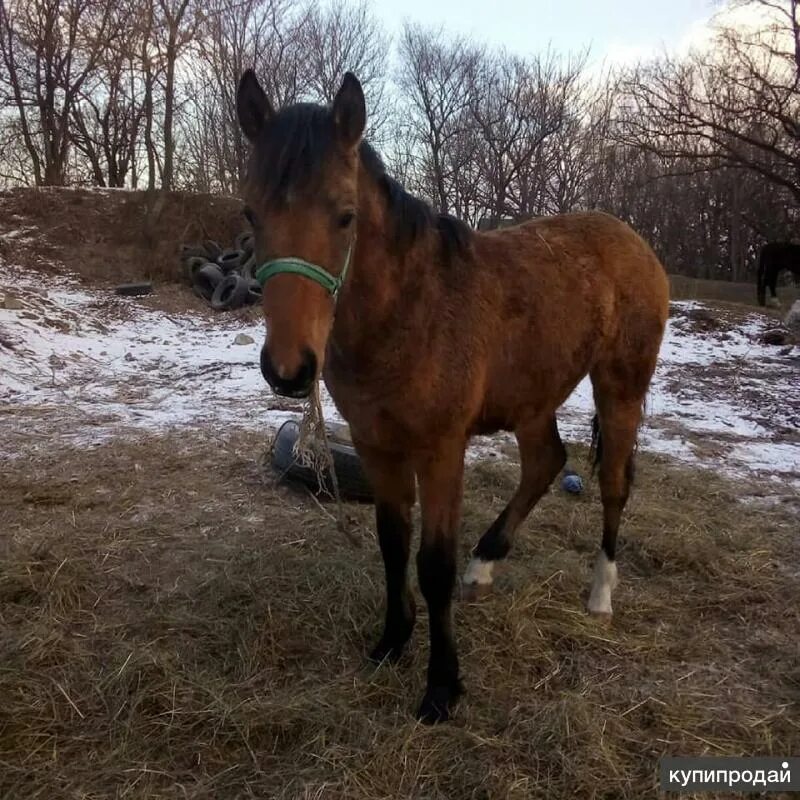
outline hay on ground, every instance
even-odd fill
[[[433,728],[417,726],[412,715],[424,682],[426,617],[422,603],[409,653],[397,668],[368,666],[363,655],[379,631],[384,577],[376,543],[354,550],[306,494],[272,484],[259,457],[269,443],[235,432],[222,442],[203,430],[88,448],[41,450],[37,457],[4,461],[0,471],[0,783],[2,798],[296,798],[372,800],[383,798],[642,798],[656,795],[657,760],[664,755],[791,755],[800,751],[796,505],[744,501],[751,487],[640,455],[637,486],[624,524],[619,555],[621,584],[615,596],[616,619],[603,628],[583,613],[601,522],[594,483],[578,499],[553,490],[526,524],[494,594],[479,604],[456,605],[457,632],[467,693],[453,723]],[[468,473],[460,562],[514,490],[516,467],[482,462]],[[348,506],[364,540],[374,537],[370,507]]]

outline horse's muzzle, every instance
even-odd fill
[[[274,366],[268,352],[267,347],[261,349],[260,363],[262,375],[276,394],[287,397],[296,398],[305,398],[310,394],[317,372],[317,360],[315,354],[309,349],[304,350],[300,367],[295,375],[289,378],[280,376]]]

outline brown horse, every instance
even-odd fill
[[[248,70],[238,86],[238,117],[253,148],[244,189],[260,260],[267,334],[261,355],[261,372],[277,394],[305,397],[321,372],[340,412],[346,420],[375,491],[377,530],[386,573],[386,614],[383,635],[371,655],[374,660],[397,659],[412,632],[416,610],[407,580],[412,510],[418,483],[423,531],[417,559],[419,584],[429,609],[430,653],[426,691],[417,716],[427,722],[445,720],[462,690],[451,619],[465,451],[470,436],[508,429],[517,435],[521,462],[521,484],[500,516],[478,542],[463,580],[467,591],[490,585],[493,564],[508,554],[514,533],[566,462],[555,413],[586,373],[591,376],[603,445],[599,476],[604,512],[603,536],[588,604],[590,613],[611,615],[611,592],[616,582],[615,547],[620,517],[628,496],[637,430],[668,314],[668,285],[665,272],[648,245],[624,223],[601,213],[588,213],[545,218],[499,232],[475,233],[450,216],[438,215],[388,177],[378,156],[362,138],[367,116],[360,82],[348,72],[331,108],[302,103],[274,111],[253,73]]]

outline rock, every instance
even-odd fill
[[[763,344],[770,345],[784,345],[787,343],[788,335],[784,329],[778,328],[774,328],[766,331],[762,334],[761,341]]]
[[[235,338],[233,342],[234,345],[246,345],[253,344],[255,340],[250,336],[243,333],[239,333]]]
[[[723,323],[712,311],[706,308],[700,307],[687,310],[685,317],[691,324],[692,330],[699,332],[709,332],[718,330],[722,327]]]
[[[51,327],[55,328],[63,333],[70,333],[70,327],[69,323],[64,320],[50,317],[42,318],[43,323]]]
[[[128,362],[132,362],[136,360],[135,356],[130,352],[127,352],[124,357],[124,360]]]
[[[791,307],[784,319],[784,325],[793,335],[800,335],[800,300],[796,300]]]
[[[25,308],[25,305],[17,298],[10,294],[6,294],[3,298],[2,302],[0,302],[0,307],[9,310],[20,310]]]

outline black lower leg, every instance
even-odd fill
[[[614,516],[616,517],[616,522],[609,521],[609,513],[604,514],[606,518],[604,523],[601,547],[608,560],[613,562],[615,558],[617,535],[618,525],[620,515],[618,511]]]
[[[495,521],[479,540],[473,551],[474,556],[484,561],[491,561],[503,559],[507,556],[511,546],[511,542],[507,530],[507,522],[511,508],[510,504],[501,513]]]
[[[463,692],[459,676],[458,659],[453,636],[451,612],[452,596],[456,575],[454,542],[444,539],[437,539],[432,544],[423,546],[418,555],[418,570],[420,586],[428,606],[430,633],[430,652],[426,692],[418,713],[420,720],[430,723],[447,720],[452,706]]]
[[[381,661],[385,659],[396,660],[400,655],[413,630],[415,611],[413,599],[408,589],[407,574],[411,528],[409,512],[384,503],[379,503],[376,508],[377,531],[385,568],[386,588],[386,609],[385,626],[381,639],[370,655],[371,660]]]
[[[556,422],[551,420],[545,429],[536,428],[533,433],[518,434],[522,464],[521,484],[511,501],[479,541],[473,551],[474,556],[483,561],[497,561],[505,558],[509,553],[516,530],[548,488],[566,461],[566,451],[558,433]]]
[[[627,501],[630,487],[633,480],[634,466],[633,457],[629,457],[625,467],[624,474],[621,481],[612,482],[608,481],[601,488],[603,495],[604,521],[602,541],[602,549],[609,561],[614,561],[616,552],[617,536],[622,514]]]

